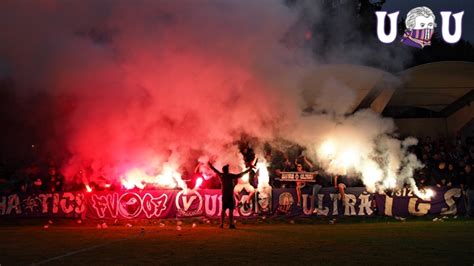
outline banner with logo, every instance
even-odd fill
[[[83,192],[62,192],[58,193],[23,194],[0,195],[0,217],[56,217],[60,218],[77,217],[84,213],[86,205],[85,197]]]
[[[141,191],[105,192],[89,193],[87,199],[87,212],[86,217],[93,219],[122,219],[145,218],[164,218],[175,217],[176,213],[174,201],[179,191],[175,190],[152,190],[148,191]]]
[[[279,179],[280,181],[291,182],[298,182],[296,181],[303,182],[315,182],[316,177],[316,173],[314,172],[281,172],[281,176]]]
[[[411,189],[407,188],[394,192],[390,195],[384,194],[370,194],[362,187],[350,187],[346,189],[344,204],[338,191],[333,188],[323,188],[316,194],[311,187],[303,188],[299,207],[295,189],[273,189],[273,203],[275,215],[298,216],[362,216],[381,215],[405,217],[409,216],[438,215],[449,215],[464,214],[466,210],[465,201],[460,188],[439,188],[435,187],[429,188],[434,191],[434,196],[429,200],[423,200],[415,196]]]
[[[300,200],[298,202],[296,190],[294,188],[284,189],[274,189],[273,200],[274,211],[275,215],[296,216],[335,216],[339,215],[354,216],[374,215],[374,207],[373,205],[374,195],[366,192],[365,188],[357,187],[346,189],[345,202],[344,205],[337,190],[333,188],[323,188],[318,191],[314,190],[312,186],[305,186],[302,191]]]
[[[142,219],[147,218],[178,218],[203,216],[212,217],[220,217],[222,208],[222,198],[220,190],[203,189],[198,191],[188,190],[186,194],[181,190],[153,190],[136,192],[100,192],[88,194],[87,201],[87,218],[96,219],[129,219],[138,218]],[[256,194],[256,201],[251,200],[249,205],[242,204],[247,202],[248,196],[244,194],[236,198],[236,203],[241,202],[234,211],[235,217],[249,217],[261,213],[271,213],[271,190],[266,190]]]
[[[384,195],[376,194],[375,199],[380,213],[389,216],[398,216],[403,217],[410,216],[439,215],[449,215],[466,214],[466,200],[462,193],[461,189],[456,187],[452,188],[442,187],[443,188],[432,187],[430,188],[435,194],[428,200],[424,200],[416,197],[411,189],[407,188],[397,191],[389,195],[387,194]]]
[[[235,217],[254,217],[260,215],[269,215],[273,213],[272,204],[272,189],[268,188],[255,193],[255,197],[249,201],[249,195],[244,192],[239,193],[239,195],[235,198],[236,206],[233,213]],[[204,206],[202,214],[208,217],[220,217],[222,208],[222,198],[220,190],[203,190],[199,191],[204,195],[202,197],[204,201]],[[248,205],[244,204],[248,202],[250,203]]]
[[[79,192],[50,193],[26,195],[13,194],[0,196],[0,217],[46,217],[71,218],[80,216],[92,219],[134,219],[179,218],[204,216],[209,217],[220,217],[222,206],[221,190],[202,189],[196,191],[190,190],[186,193],[181,190],[157,190],[83,193]],[[429,200],[424,200],[416,197],[412,191],[407,188],[388,194],[370,194],[362,187],[352,187],[346,189],[344,203],[336,188],[322,188],[306,185],[302,190],[299,202],[294,188],[280,189],[266,189],[256,193],[250,200],[248,193],[244,190],[236,196],[236,207],[234,211],[234,217],[255,217],[260,215],[289,217],[332,216],[367,216],[378,215],[397,216],[450,215],[465,214],[465,200],[460,188],[431,188],[434,192],[434,196]]]

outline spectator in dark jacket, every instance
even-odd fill
[[[235,184],[233,180],[240,178],[247,173],[251,171],[251,167],[245,171],[238,174],[233,174],[229,172],[229,165],[222,166],[222,172],[218,171],[212,164],[211,162],[208,162],[209,167],[214,171],[219,178],[222,184],[221,186],[222,196],[222,202],[221,221],[220,228],[223,228],[227,208],[229,211],[229,228],[232,229],[236,228],[233,221],[233,213],[235,206],[235,200],[233,194]]]
[[[431,185],[431,180],[428,169],[425,165],[425,167],[418,169],[414,172],[414,176],[416,181],[417,186],[418,186],[422,187]]]
[[[48,171],[48,175],[43,184],[44,188],[44,191],[49,192],[57,192],[62,191],[62,187],[64,182],[64,178],[57,170],[55,166],[50,166]]]
[[[453,163],[448,163],[448,165],[446,173],[446,186],[450,187],[453,186],[458,186],[459,184],[459,173],[455,168]]]
[[[446,182],[446,164],[444,161],[440,161],[437,166],[437,167],[432,170],[432,177],[433,185],[435,185],[438,187],[444,186]]]
[[[474,174],[472,171],[471,165],[467,164],[464,169],[463,177],[461,186],[466,197],[467,201],[467,215],[471,217],[474,217]]]

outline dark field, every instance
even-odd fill
[[[47,229],[43,229],[42,225],[24,225],[20,226],[4,225],[0,226],[0,265],[30,265],[36,263],[47,265],[131,265],[207,264],[232,266],[249,264],[254,265],[281,264],[291,265],[338,264],[381,265],[385,264],[432,265],[474,265],[474,220],[451,220],[443,222],[434,222],[430,220],[401,222],[390,220],[372,222],[346,221],[341,223],[331,224],[322,223],[310,224],[304,221],[298,221],[294,224],[283,223],[261,224],[237,224],[238,230],[220,229],[215,225],[199,224],[193,229],[190,222],[182,224],[182,230],[178,231],[173,221],[168,221],[164,227],[156,225],[145,225],[143,233],[140,226],[136,225],[130,228],[123,225],[110,227],[106,229],[98,229],[91,225],[58,225],[54,224]]]

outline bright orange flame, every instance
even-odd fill
[[[203,182],[203,178],[200,177],[196,179],[196,181],[194,189],[198,189],[202,184]]]
[[[344,168],[348,168],[356,163],[358,157],[357,156],[357,152],[353,149],[347,149],[342,152],[338,159],[343,166]]]
[[[183,180],[182,182],[181,176],[175,169],[175,168],[170,165],[165,165],[163,170],[161,174],[157,176],[156,175],[155,182],[160,186],[166,188],[173,188],[180,187],[185,188],[186,186],[184,182]]]
[[[414,191],[415,195],[424,200],[431,200],[431,198],[435,196],[435,192],[434,191],[430,189],[426,189],[422,190],[415,189]]]
[[[127,189],[132,189],[135,187],[142,189],[145,187],[144,181],[148,180],[149,179],[147,175],[143,172],[140,170],[135,168],[127,172],[121,182],[123,186]]]
[[[244,183],[244,184],[249,182],[249,174],[247,174],[249,173],[245,174],[240,178],[238,180],[239,183]]]
[[[202,177],[203,176],[205,180],[208,180],[212,177],[206,174],[207,173],[202,173]]]
[[[157,187],[172,189],[178,187],[186,190],[186,186],[185,182],[181,179],[181,174],[176,171],[176,168],[169,164],[165,164],[161,173],[155,176],[149,175],[144,171],[140,169],[135,168],[125,173],[125,174],[122,178],[121,183],[125,189],[130,189],[137,188],[141,189],[145,188],[146,184],[153,184],[159,186]]]
[[[332,141],[328,140],[327,139],[321,146],[319,150],[320,155],[326,158],[332,157],[336,152],[336,147],[334,143]]]
[[[260,191],[263,187],[269,186],[269,175],[267,167],[267,162],[263,159],[262,161],[257,163],[256,167],[258,170],[258,187]]]

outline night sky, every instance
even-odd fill
[[[383,7],[384,11],[391,12],[400,11],[400,16],[405,17],[409,10],[416,7],[421,6],[427,6],[435,13],[438,26],[437,30],[438,30],[440,35],[441,25],[441,18],[440,11],[450,11],[454,13],[464,11],[463,22],[463,33],[462,38],[474,43],[474,1],[468,0],[387,0]]]

